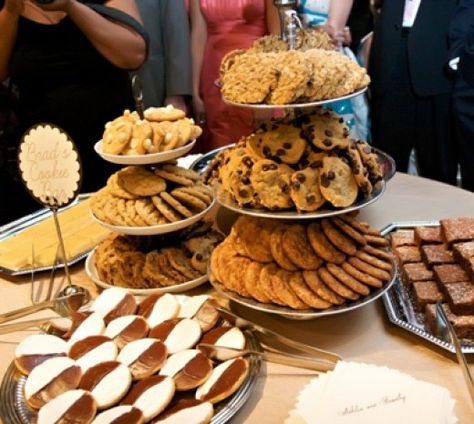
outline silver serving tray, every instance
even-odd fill
[[[373,290],[370,294],[356,301],[349,301],[342,305],[329,308],[325,310],[308,309],[304,310],[297,310],[287,307],[271,304],[262,303],[252,299],[241,296],[227,289],[219,282],[214,280],[212,270],[208,273],[210,277],[209,281],[219,294],[224,296],[235,302],[245,306],[249,308],[264,312],[281,316],[288,319],[299,320],[306,320],[315,319],[320,317],[338,314],[354,310],[364,306],[376,300],[389,290],[396,281],[397,274],[395,261],[393,261],[392,274],[391,279],[386,285],[381,288]]]
[[[431,333],[429,329],[426,328],[424,320],[424,314],[416,312],[413,307],[413,300],[411,294],[401,280],[398,274],[392,288],[385,293],[382,298],[389,320],[394,324],[450,352],[455,353],[455,349],[453,345]],[[381,231],[381,235],[385,236],[398,229],[412,229],[419,226],[438,226],[440,221],[404,221],[390,224]],[[464,354],[474,354],[474,341],[461,339],[462,350]]]
[[[0,389],[0,417],[5,424],[31,424],[36,422],[36,412],[32,411],[26,404],[24,398],[24,386],[27,378],[22,374],[18,372],[12,361],[5,374]],[[262,360],[254,355],[250,355],[246,357],[249,361],[249,372],[247,378],[238,390],[229,398],[215,405],[214,404],[215,412],[210,424],[223,424],[227,422],[234,416],[247,400],[251,394],[254,385],[259,373]],[[247,344],[248,348],[252,350],[261,351],[261,346],[256,336],[251,332],[246,332]]]
[[[47,208],[43,208],[0,227],[0,241],[5,240],[38,223],[51,216],[53,216],[51,210]],[[0,272],[12,276],[18,276],[31,274],[31,272],[35,272],[50,271],[54,266],[39,267],[17,270],[7,268],[0,266]],[[79,262],[87,257],[89,250],[69,259],[68,266],[71,266]],[[60,211],[76,205],[77,203],[87,199],[93,194],[88,193],[86,194],[80,194],[76,201],[64,208],[60,209]],[[58,263],[56,269],[64,268],[64,263]]]

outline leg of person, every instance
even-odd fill
[[[453,115],[451,103],[451,93],[417,99],[416,118],[416,144],[415,146],[419,168],[420,175],[429,178],[455,185],[456,184],[457,164],[456,142],[454,136],[454,128]]]

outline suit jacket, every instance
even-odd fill
[[[190,48],[188,17],[183,0],[136,0],[143,21],[150,38],[149,58],[138,71],[142,79],[145,107],[162,105],[165,97],[173,95],[192,95],[192,70]]]
[[[445,73],[444,69],[448,56],[448,32],[450,21],[456,6],[456,0],[422,0],[414,23],[408,35],[408,55],[409,71],[414,92],[420,96],[430,96],[450,92],[452,88],[452,82]],[[383,5],[381,14],[375,26],[369,68],[369,73],[372,79],[371,90],[376,93],[383,94],[390,85],[390,78],[395,65],[400,44],[405,0],[386,0]]]

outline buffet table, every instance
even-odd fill
[[[389,323],[381,299],[373,303],[354,311],[309,321],[294,321],[257,312],[235,304],[230,305],[234,311],[280,333],[300,341],[340,354],[345,360],[371,363],[395,368],[416,378],[446,387],[456,401],[455,411],[460,423],[473,422],[474,410],[455,356]],[[361,218],[381,229],[391,222],[406,220],[435,220],[445,217],[472,215],[474,210],[474,194],[446,185],[429,180],[402,174],[397,174],[390,182],[382,199],[361,212]],[[309,371],[272,364],[264,363],[252,395],[232,421],[236,423],[266,423],[283,422],[294,405],[298,393],[315,374]],[[0,313],[15,308],[28,305],[30,292],[29,277],[11,279],[0,278]],[[0,336],[0,372],[2,376],[13,358],[16,342],[32,332],[19,332],[13,334]],[[72,268],[74,283],[87,286],[94,294],[96,289],[84,273],[81,264]],[[218,221],[225,221],[227,212],[221,209],[217,214]],[[197,289],[198,293],[209,289],[209,285]],[[474,372],[474,357],[469,361]],[[43,312],[44,316],[51,316],[51,312]]]

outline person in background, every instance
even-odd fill
[[[353,5],[347,21],[347,25],[350,29],[351,39],[350,48],[354,53],[358,52],[359,44],[362,38],[373,30],[373,17],[370,6],[370,0],[353,0]]]
[[[450,27],[450,52],[451,64],[455,71],[455,82],[453,94],[453,105],[458,141],[458,153],[461,175],[461,186],[467,190],[474,191],[474,0],[460,0]]]
[[[139,67],[146,58],[146,34],[139,23],[140,17],[134,0],[94,0],[84,4],[77,0],[55,0],[47,5],[28,0],[4,0],[0,13],[0,82],[9,77],[18,89],[18,110],[19,126],[17,134],[17,143],[25,130],[36,123],[49,122],[60,127],[68,133],[78,148],[83,166],[83,178],[82,191],[94,191],[104,185],[111,169],[93,150],[94,143],[102,137],[104,124],[122,114],[124,109],[134,107],[128,71]],[[1,217],[2,221],[23,215],[31,203],[22,210],[20,196],[28,197],[25,189],[16,181],[1,181],[1,197],[10,201],[2,203]]]
[[[220,62],[225,54],[232,50],[249,48],[254,40],[270,33],[279,34],[279,23],[277,10],[271,0],[243,0],[228,2],[217,0],[191,0],[190,4],[191,24],[191,37],[193,72],[193,112],[197,124],[204,128],[204,132],[199,141],[199,150],[205,152],[237,141],[243,136],[249,135],[254,129],[252,110],[227,105],[223,102],[218,84]]]
[[[147,61],[143,64],[137,72],[142,81],[144,101],[145,107],[167,105],[169,104],[186,111],[186,98],[192,96],[192,72],[188,17],[183,0],[136,0],[146,30],[150,38],[150,48]]]
[[[375,25],[369,64],[369,74],[372,80],[370,87],[371,92],[372,134],[373,145],[392,155],[400,172],[407,172],[410,152],[415,148],[420,175],[455,185],[457,167],[452,125],[451,95],[452,91],[452,83],[444,71],[447,54],[449,24],[456,6],[456,0],[406,0],[404,1],[385,1]]]

